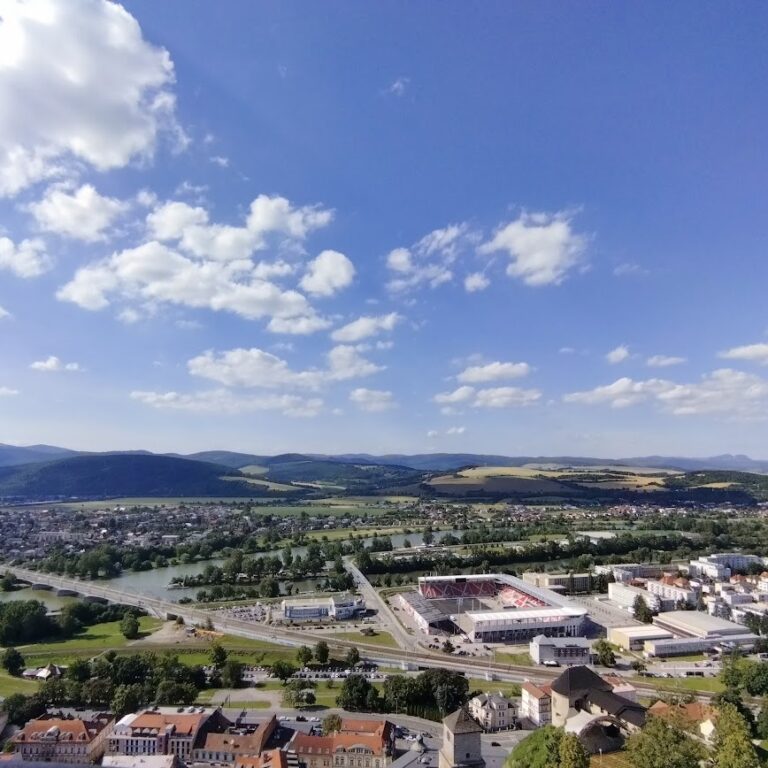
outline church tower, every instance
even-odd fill
[[[481,736],[483,730],[481,726],[477,724],[464,707],[448,715],[443,721],[443,742],[439,754],[439,768],[485,768],[485,763],[481,754]]]

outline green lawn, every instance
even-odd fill
[[[726,689],[718,677],[709,677],[703,678],[699,677],[677,678],[641,678],[637,677],[636,681],[665,690],[702,691],[716,693],[721,692]]]
[[[469,678],[469,691],[480,690],[486,692],[500,692],[509,697],[521,696],[521,689],[520,684],[500,681],[490,681],[480,678]]]
[[[74,637],[64,640],[57,640],[18,647],[24,655],[37,655],[49,653],[66,654],[72,651],[80,651],[84,650],[101,652],[110,649],[117,649],[125,647],[129,642],[120,631],[120,621],[93,625]],[[139,623],[142,634],[149,634],[162,626],[163,620],[145,616],[139,618]]]
[[[340,632],[338,633],[333,633],[332,638],[356,642],[363,644],[380,646],[390,648],[397,648],[399,647],[390,633],[386,632],[377,632],[373,635],[365,635],[360,632]]]
[[[0,697],[6,697],[16,693],[32,694],[37,690],[39,683],[35,681],[31,681],[18,677],[13,677],[4,672],[0,672]]]
[[[507,664],[519,666],[533,666],[533,661],[528,653],[512,653],[498,652],[498,651],[494,653],[494,659],[496,663]]]

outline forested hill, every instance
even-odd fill
[[[164,456],[136,454],[101,454],[77,456],[50,462],[0,468],[0,497],[19,497],[29,499],[38,499],[64,497],[158,497],[197,496],[230,497],[254,495],[254,487],[234,479],[221,479],[226,476],[238,478],[240,473],[229,468],[214,464]]]

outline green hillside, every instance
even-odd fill
[[[233,497],[253,495],[253,486],[231,480],[222,480],[223,476],[239,476],[238,472],[219,465],[164,456],[133,454],[102,454],[77,456],[50,462],[0,468],[0,497],[18,497],[30,499],[81,497],[172,497],[195,496]]]

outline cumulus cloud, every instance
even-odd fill
[[[587,244],[587,238],[575,232],[572,226],[572,216],[567,212],[551,213],[524,213],[517,219],[500,227],[492,238],[477,249],[480,254],[507,253],[510,259],[506,272],[509,276],[523,281],[526,285],[535,286],[559,284],[581,263]]]
[[[41,372],[75,372],[81,370],[80,365],[75,362],[64,363],[56,356],[50,356],[44,360],[34,362],[29,366],[33,370]]]
[[[496,361],[488,364],[483,365],[469,366],[457,375],[457,381],[464,383],[477,383],[518,378],[528,375],[532,368],[525,362],[517,363]]]
[[[353,346],[340,345],[331,349],[326,356],[326,367],[299,371],[292,370],[284,359],[258,348],[238,348],[221,352],[208,351],[189,360],[187,366],[191,375],[209,379],[229,387],[259,388],[316,389],[327,383],[365,377],[383,369],[367,359]]]
[[[358,388],[350,392],[349,398],[359,409],[370,412],[379,412],[395,408],[396,404],[391,391]]]
[[[43,241],[39,239],[25,239],[17,245],[10,239],[6,237],[0,237],[0,270],[10,271],[18,277],[25,278],[37,277],[50,269],[52,265],[51,259],[47,255]]]
[[[622,362],[629,358],[630,354],[628,347],[625,345],[620,345],[610,351],[605,355],[605,359],[611,364],[617,364]]]
[[[18,395],[20,391],[4,386],[0,386],[0,397],[9,397]]]
[[[436,403],[449,406],[449,410],[443,410],[448,415],[456,413],[452,406],[459,405],[467,405],[474,408],[499,408],[528,406],[538,401],[541,397],[541,391],[534,389],[525,389],[509,386],[505,387],[485,388],[477,389],[471,386],[462,386],[451,392],[436,394],[433,399]]]
[[[465,277],[464,282],[465,290],[470,293],[482,291],[486,289],[490,284],[490,280],[483,272],[475,272]]]
[[[466,223],[459,223],[431,231],[410,248],[397,248],[389,252],[387,259],[387,266],[394,275],[387,285],[392,292],[405,292],[423,286],[434,288],[452,280],[454,276],[452,266],[464,249],[473,242],[474,235]]]
[[[564,396],[565,402],[593,405],[608,405],[613,408],[622,408],[646,402],[653,402],[663,411],[678,415],[715,414],[743,418],[764,418],[768,401],[768,381],[758,376],[730,369],[719,369],[702,377],[700,381],[692,383],[677,383],[663,379],[635,380],[623,377],[608,385],[600,386],[591,390],[571,393]]]
[[[315,296],[328,297],[347,287],[352,283],[355,273],[354,265],[344,254],[331,250],[326,250],[321,253],[307,265],[307,270],[300,282],[301,288]]]
[[[356,342],[376,335],[382,332],[392,331],[402,318],[398,313],[393,312],[388,314],[379,316],[363,316],[334,331],[331,336],[334,341],[345,342]]]
[[[30,205],[29,209],[42,230],[86,242],[95,242],[105,239],[105,232],[121,214],[127,210],[128,205],[117,199],[100,195],[92,185],[86,184],[73,191],[61,186],[50,186],[41,200]]]
[[[132,391],[130,397],[134,400],[157,409],[205,413],[237,414],[260,411],[277,411],[292,417],[311,417],[319,414],[323,406],[323,401],[318,398],[308,398],[296,395],[282,394],[267,394],[255,396],[246,396],[237,394],[225,389],[184,394],[176,392]]]
[[[7,311],[4,307],[0,306],[0,320],[5,319],[7,319],[11,317],[11,313]]]
[[[685,363],[687,358],[683,357],[660,355],[653,355],[646,360],[646,364],[650,367],[669,367]]]
[[[175,101],[171,88],[175,77],[169,53],[144,41],[138,22],[121,5],[105,0],[41,0],[37,3],[6,0],[3,4],[0,37],[0,196],[11,196],[37,181],[63,174],[79,160],[101,171],[127,166],[133,159],[150,157],[162,132],[170,133],[177,143],[186,140],[174,117]]]
[[[459,436],[464,434],[466,430],[464,426],[454,426],[448,428],[442,433],[438,430],[429,430],[427,433],[427,437],[431,438],[435,438],[443,436]]]
[[[720,352],[719,356],[725,359],[744,360],[759,363],[763,365],[768,365],[768,343],[755,343],[755,344],[739,346]]]
[[[290,387],[299,388],[317,388],[323,376],[319,371],[305,371],[297,372],[290,369],[286,361],[272,354],[257,348],[246,349],[238,348],[219,353],[208,351],[188,361],[187,368],[192,375],[210,379],[231,387],[276,388]]]

